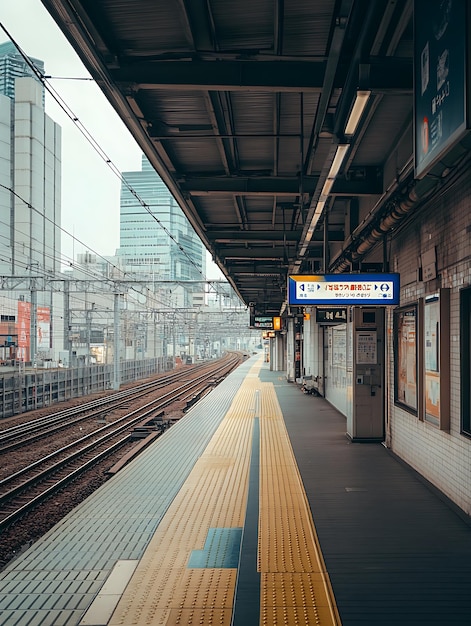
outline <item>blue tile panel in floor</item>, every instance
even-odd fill
[[[194,550],[191,555],[188,564],[188,568],[238,568],[242,532],[242,528],[210,528],[207,537],[203,550]]]

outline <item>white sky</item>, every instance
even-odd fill
[[[12,38],[27,55],[44,61],[46,75],[51,77],[51,85],[119,171],[140,170],[142,151],[99,89],[92,81],[78,80],[89,76],[72,48],[45,8],[40,0],[17,0],[13,2],[1,1],[0,22]],[[62,253],[70,257],[86,250],[112,256],[119,245],[119,207],[120,181],[72,122],[50,96],[46,93],[46,113],[62,127],[62,227],[83,243],[72,243],[72,237],[62,234]],[[0,28],[0,43],[7,41],[9,36]],[[220,273],[215,266],[209,273],[213,277],[219,277]]]

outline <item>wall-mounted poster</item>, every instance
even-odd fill
[[[28,302],[18,301],[18,339],[17,360],[24,362],[29,361],[30,357],[30,337],[31,315],[31,304]]]
[[[440,357],[439,349],[440,343],[440,306],[439,297],[427,300],[424,309],[424,338],[425,344],[424,348],[425,368],[425,401],[426,419],[438,425],[440,418],[440,367],[439,369]]]
[[[50,309],[47,307],[43,307],[39,306],[37,309],[37,346],[38,350],[47,350],[51,347],[50,344]]]
[[[414,306],[398,311],[395,316],[395,390],[395,401],[406,406],[416,412],[418,395],[417,390],[417,308]]]

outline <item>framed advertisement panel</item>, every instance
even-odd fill
[[[440,289],[439,293],[425,298],[423,309],[424,373],[424,420],[443,430],[449,430],[450,424],[450,309],[449,305],[450,297],[449,289]]]
[[[460,346],[461,350],[460,371],[461,382],[460,386],[461,392],[461,433],[471,438],[471,286],[460,290]]]
[[[408,411],[416,415],[418,414],[418,401],[419,397],[418,380],[418,315],[417,304],[394,311],[394,340],[395,348],[394,352],[395,356],[394,369],[395,378],[394,395],[395,403],[401,405]]]
[[[440,302],[438,297],[426,301],[424,309],[424,335],[425,343],[424,347],[425,365],[425,403],[426,419],[439,426],[440,414],[440,362],[439,364],[440,350],[439,342],[440,336]]]

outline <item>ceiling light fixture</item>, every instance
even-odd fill
[[[335,153],[328,175],[324,183],[319,199],[317,203],[303,242],[299,252],[300,257],[304,256],[323,211],[336,177],[341,168],[342,164],[350,145],[348,144],[338,144]]]
[[[329,195],[335,179],[333,178],[327,178],[324,183],[321,193],[321,198],[325,198],[326,200]]]
[[[341,167],[346,154],[349,148],[349,144],[338,144],[336,150],[327,178],[330,179],[330,178],[334,179],[337,175]]]
[[[302,245],[307,247],[307,244],[311,239],[324,208],[326,200],[319,200],[316,205],[316,207],[305,237],[305,243]]]
[[[371,92],[370,90],[357,90],[355,100],[346,124],[344,133],[346,136],[350,136],[354,135],[369,99]]]

